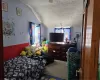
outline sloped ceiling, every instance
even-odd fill
[[[72,26],[81,24],[82,22],[83,6],[83,0],[53,0],[53,3],[50,3],[49,0],[21,0],[23,3],[29,5],[32,9],[33,11],[41,22],[42,23],[48,27],[56,27],[61,26],[62,23],[62,26]]]

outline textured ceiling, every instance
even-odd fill
[[[53,3],[50,3],[49,0],[21,0],[22,2],[30,6],[33,10],[33,11],[36,15],[40,21],[48,27],[54,27],[61,26],[62,23],[62,26],[71,26],[78,25],[82,23],[82,19],[83,7],[83,0],[53,0]]]

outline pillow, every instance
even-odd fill
[[[45,46],[42,48],[42,50],[44,53],[48,53],[48,48],[49,47]]]
[[[34,55],[35,52],[37,47],[35,46],[31,46],[30,49],[31,47],[31,51]]]
[[[34,54],[30,51],[32,50],[28,50],[27,52],[27,56],[32,56]]]
[[[40,56],[41,54],[41,49],[37,48],[39,49],[36,49],[35,54],[36,55]]]
[[[35,46],[26,46],[28,47],[24,47],[26,48],[24,49],[26,53],[27,56],[31,56],[34,55],[32,56],[36,55],[40,56],[41,55],[41,51],[42,47],[38,47],[38,48]]]
[[[27,54],[25,55],[30,56],[32,56],[34,54],[31,49],[33,49],[31,47],[33,46],[27,46],[26,48],[25,46],[25,51]]]
[[[27,53],[24,51],[23,51],[19,54],[22,56],[26,56]]]
[[[25,51],[31,50],[30,46],[26,46],[28,47],[25,47]]]

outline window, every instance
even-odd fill
[[[63,28],[55,28],[54,32],[57,33],[63,33]]]
[[[64,33],[64,41],[67,37],[68,40],[71,40],[71,29],[69,28],[55,28],[54,31],[56,33]]]
[[[35,44],[40,43],[40,25],[36,25],[35,28],[35,43],[34,41]]]
[[[30,43],[31,45],[36,44],[40,44],[40,39],[41,41],[40,34],[41,36],[40,31],[40,24],[38,25],[34,23],[30,22],[29,31],[30,39]]]

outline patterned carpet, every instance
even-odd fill
[[[63,79],[56,77],[48,75],[46,75],[42,77],[41,80],[66,80],[64,79]]]

